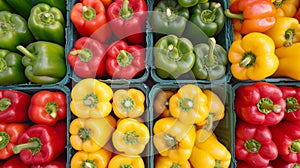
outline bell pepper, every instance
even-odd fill
[[[22,63],[22,56],[17,53],[13,52],[8,51],[10,50],[0,49],[0,85],[6,85],[19,84],[27,82],[27,79],[24,73],[25,68]]]
[[[145,164],[144,161],[141,156],[137,155],[138,156],[128,155],[118,154],[114,156],[113,156],[109,163],[108,167],[111,168],[141,168],[145,168]]]
[[[169,157],[158,155],[155,158],[155,168],[191,168],[191,166],[189,162],[190,161],[184,161],[182,162],[172,161]]]
[[[117,127],[112,136],[112,141],[113,145],[118,152],[121,152],[127,155],[138,155],[142,153],[147,145],[150,139],[150,133],[148,127],[144,124],[140,122],[135,119],[129,118],[125,118],[127,119],[122,119],[117,125]]]
[[[230,6],[230,8],[225,10],[224,12],[225,16],[229,18],[234,19],[240,20],[241,24],[239,32],[243,34],[246,34],[254,32],[263,32],[271,28],[276,22],[276,9],[272,1],[268,0],[235,0]]]
[[[17,144],[18,140],[21,135],[29,126],[28,124],[18,123],[0,123],[0,151],[1,155],[0,156],[0,160],[9,158],[10,157],[14,155],[12,148]]]
[[[299,87],[283,86],[279,86],[279,87],[282,92],[284,100],[285,98],[286,105],[284,119],[293,122],[299,122],[300,120],[300,103],[299,105],[300,99],[300,89]]]
[[[112,109],[112,105],[110,102],[113,96],[113,91],[107,84],[97,80],[93,78],[88,78],[81,80],[72,88],[71,92],[71,96],[70,109],[73,114],[78,117],[83,118],[100,118],[105,117],[109,115]]]
[[[19,122],[23,122],[27,121],[28,117],[27,112],[29,105],[30,105],[31,97],[30,95],[22,91],[21,91],[9,89],[5,90],[0,90],[0,122],[2,123]]]
[[[225,17],[223,8],[220,3],[214,2],[206,2],[204,3],[199,3],[190,9],[190,17],[189,21],[193,24],[195,25],[195,27],[189,26],[187,30],[190,35],[195,36],[195,34],[193,33],[203,32],[205,33],[207,37],[212,37],[218,35],[222,30],[225,24]]]
[[[173,34],[177,36],[181,36],[183,33],[186,27],[187,21],[189,18],[189,12],[188,8],[186,8],[178,4],[178,2],[173,0],[162,0],[157,3],[151,13],[150,20],[150,24],[153,32],[157,34]]]
[[[275,160],[276,159],[278,155],[278,151],[277,147],[272,138],[273,138],[270,130],[267,126],[257,125],[250,124],[242,121],[238,121],[240,122],[237,122],[235,134],[236,135],[235,142],[235,154],[236,158],[246,162],[247,163],[251,166],[257,168],[263,168],[267,166],[271,160]]]
[[[299,1],[300,0],[275,0],[273,3],[276,8],[276,15],[277,17],[282,16],[290,17],[294,17],[300,4]]]
[[[74,46],[69,52],[67,58],[70,65],[75,74],[82,78],[90,78],[88,77],[96,78],[103,77],[106,75],[105,64],[106,57],[105,55],[106,51],[106,47],[101,43],[91,38],[85,37],[81,37],[75,41]]]
[[[28,115],[30,120],[36,124],[43,124],[51,126],[55,125],[58,121],[65,119],[67,115],[67,99],[65,93],[58,91],[43,90],[36,92],[31,98],[31,102],[28,111]]]
[[[65,77],[67,70],[65,60],[65,56],[64,47],[61,46],[55,43],[50,42],[46,41],[37,41],[29,44],[26,48],[22,46],[17,46],[17,49],[25,55],[22,59],[22,62],[25,67],[25,75],[31,82],[39,84],[53,84],[61,80]]]
[[[30,165],[26,165],[23,163],[18,155],[14,155],[16,156],[12,156],[7,160],[5,161],[3,165],[0,165],[1,168],[31,168],[31,166]]]
[[[166,35],[158,40],[155,44],[153,50],[155,65],[157,74],[162,78],[177,78],[182,75],[190,71],[192,68],[195,62],[195,55],[193,51],[194,47],[192,43],[189,39],[182,37],[180,38],[174,35]]]
[[[277,146],[279,155],[280,159],[281,158],[285,161],[291,163],[296,163],[300,164],[300,126],[299,122],[293,122],[283,121],[278,124],[273,126],[269,128],[272,134],[273,138],[273,140]]]
[[[112,0],[101,0],[101,1],[105,7],[107,9],[112,2]],[[83,2],[83,0],[80,0],[80,2]]]
[[[145,38],[146,26],[146,22],[148,11],[148,9],[147,4],[145,0],[115,0],[115,1],[111,3],[107,10],[107,17],[109,21],[109,25],[112,31],[118,38],[130,43],[137,44],[142,45],[140,44],[144,44]]]
[[[110,115],[104,118],[90,118],[86,119],[82,118],[77,118],[71,121],[69,129],[70,134],[70,143],[72,147],[76,150],[81,150],[87,152],[95,152],[97,151],[105,145],[109,140],[116,126],[116,122],[114,118]]]
[[[30,127],[19,137],[18,144],[13,147],[13,152],[20,155],[20,158],[24,164],[41,164],[46,163],[52,161],[58,157],[65,152],[65,148],[67,140],[66,141],[67,136],[66,132],[67,124],[64,122],[60,122],[52,127],[46,125],[38,124],[34,125]]]
[[[28,22],[28,27],[37,41],[47,41],[52,42],[65,46],[65,23],[64,16],[61,11],[57,8],[56,7],[52,7],[49,5],[45,3],[40,3],[32,7],[30,17],[29,15]]]
[[[300,9],[299,7],[295,16],[295,17],[300,23]]]
[[[290,46],[294,43],[300,42],[300,25],[298,20],[294,18],[290,17],[277,17],[276,23],[275,23],[273,27],[263,33],[266,34],[272,38],[275,44],[275,48],[279,48],[284,46],[286,47]]]
[[[219,142],[217,138],[214,133],[211,133],[209,137],[204,141],[203,142],[196,138],[194,147],[190,158],[189,159],[190,162],[193,167],[213,168],[218,167],[227,168],[230,166],[231,160],[231,154],[223,144]],[[197,134],[201,134],[202,130],[200,128],[196,133],[196,137],[200,136]]]
[[[273,167],[275,168],[276,165],[276,168],[299,168],[300,166],[300,164],[298,163],[293,163],[287,162],[280,158],[280,157],[276,157],[278,158],[270,163],[275,166]]]
[[[279,65],[279,60],[275,54],[275,45],[272,39],[268,36],[262,33],[254,32],[255,33],[250,33],[246,35],[240,40],[234,41],[231,45],[228,52],[228,59],[231,64],[231,72],[234,77],[239,80],[261,80],[272,75],[277,69]]]
[[[185,124],[176,119],[172,117],[165,117],[167,118],[162,118],[158,120],[154,123],[153,131],[154,135],[153,138],[153,142],[154,146],[160,155],[169,157],[172,161],[176,161],[181,162],[186,161],[190,158],[194,144],[196,136],[196,131],[194,126]]]
[[[169,108],[169,99],[172,98],[170,97],[176,93],[177,92],[170,90],[160,90],[157,94],[154,99],[153,110],[154,108],[154,118],[155,118],[159,116],[162,118],[171,116]]]
[[[64,154],[62,155],[56,159],[50,162],[45,163],[43,164],[35,165],[31,165],[31,167],[29,168],[66,168],[66,159],[64,155]]]
[[[234,105],[235,111],[238,117],[246,122],[253,124],[269,126],[277,124],[282,120],[284,116],[284,112],[286,105],[281,90],[275,84],[264,82],[256,82],[256,83],[244,86],[240,86],[240,87],[236,89],[235,94]]]
[[[275,53],[276,55],[279,59],[279,65],[277,69],[272,76],[273,77],[286,77],[291,78],[296,80],[300,80],[300,71],[299,66],[300,60],[300,56],[298,51],[300,50],[300,42],[298,42],[289,47],[282,47],[275,50]]]
[[[255,168],[257,167],[253,167],[246,163],[246,162],[239,160],[237,160],[236,168]],[[270,164],[265,167],[263,168],[276,168]],[[273,162],[272,160],[271,162]]]
[[[81,168],[85,167],[96,168],[103,168],[107,167],[112,156],[112,154],[111,152],[103,148],[97,151],[93,152],[78,151],[72,156],[70,166],[73,168]]]
[[[217,44],[216,45],[216,41],[213,37],[208,39],[208,44],[204,43],[197,44],[194,48],[196,59],[195,63],[192,69],[194,75],[195,75],[196,79],[215,80],[220,78],[224,76],[226,72],[226,66],[228,62],[227,53],[227,52],[221,45]]]
[[[55,7],[59,9],[62,13],[64,16],[66,13],[66,1],[64,0],[35,0],[33,1],[37,4],[41,3],[45,3],[51,6],[51,7]]]
[[[26,18],[27,20],[30,15],[31,9],[34,5],[34,1],[30,0],[21,0],[23,1],[17,0],[6,0],[6,1],[14,10],[13,14],[14,13],[15,13],[25,18],[25,20]]]
[[[110,77],[114,78],[131,79],[136,77],[142,73],[145,69],[146,65],[145,66],[146,55],[144,47],[140,45],[131,45],[122,40],[119,40],[110,45],[106,53],[107,57],[105,65],[106,69],[107,72]]]
[[[187,84],[185,85],[180,87],[176,94],[175,94],[170,98],[169,103],[169,108],[171,115],[178,119],[185,124],[192,124],[197,123],[195,124],[201,123],[208,117],[209,113],[209,108],[208,101],[207,97],[203,92],[197,85],[191,84]]]
[[[34,39],[34,38],[30,31],[28,27],[27,20],[26,20],[18,14],[12,13],[8,11],[0,11],[0,33],[1,31],[0,38],[0,43],[1,49],[5,49],[13,52],[17,52],[18,50],[16,49],[17,45],[27,45],[35,40]]]
[[[7,0],[0,0],[0,11],[8,11],[14,13],[15,12],[13,8],[5,1]]]
[[[108,20],[107,20],[105,8],[103,4],[100,0],[83,0],[82,2],[78,2],[73,5],[70,12],[70,19],[71,21],[74,25],[76,29],[81,36],[90,37],[91,37],[101,42],[106,42],[110,39],[111,35],[111,32],[108,25]]]
[[[209,1],[207,0],[178,0],[178,3],[182,6],[188,8],[192,7],[198,4],[199,3],[204,3]]]

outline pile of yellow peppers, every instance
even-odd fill
[[[154,122],[153,133],[153,143],[157,152],[155,156],[155,168],[161,168],[180,167],[189,168],[193,167],[210,168],[220,167],[225,168],[229,167],[231,160],[231,154],[223,144],[219,142],[213,131],[213,125],[214,121],[218,121],[224,118],[224,114],[225,110],[224,105],[220,98],[212,91],[208,89],[202,89],[198,86],[194,84],[185,84],[177,90],[160,90],[156,95],[153,102],[154,115],[158,119]]]
[[[72,168],[93,167],[107,167],[111,168],[128,167],[135,167],[144,168],[145,164],[142,155],[150,139],[150,133],[148,128],[143,121],[142,117],[145,111],[145,95],[141,90],[134,88],[121,88],[113,90],[110,86],[98,80],[90,78],[87,78],[80,81],[72,88],[71,97],[70,110],[75,117],[72,120],[69,126],[70,140],[71,147],[77,152],[72,156],[70,164]]]
[[[300,5],[299,0],[272,0],[273,4],[276,8],[276,22],[271,28],[263,32],[253,32],[246,34],[239,34],[238,32],[234,32],[234,40],[229,49],[228,58],[231,65],[230,69],[233,76],[234,77],[239,80],[262,80],[269,77],[274,78],[290,78],[296,80],[300,80],[300,70],[299,66],[300,62],[300,24],[296,17],[297,10],[299,10]],[[231,3],[238,0],[231,0]]]

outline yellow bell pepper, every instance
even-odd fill
[[[112,99],[113,93],[112,89],[106,84],[95,79],[89,78],[87,78],[80,81],[72,88],[71,95],[72,100],[71,100],[70,104],[70,108],[73,114],[78,117],[83,118],[100,118],[105,117],[109,115],[112,109],[112,104],[111,106],[110,100]]]
[[[121,154],[117,154],[111,159],[109,163],[108,168],[145,168],[145,164],[143,160],[140,155],[134,156],[125,155]]]
[[[153,167],[158,168],[191,168],[191,166],[189,162],[190,161],[184,161],[182,162],[172,161],[169,157],[158,155],[155,158],[155,166]]]
[[[82,150],[88,152],[94,152],[102,148],[110,139],[112,134],[115,129],[116,125],[116,120],[110,115],[104,118],[95,119],[97,118],[88,118],[90,119],[78,118],[74,119],[70,124],[69,131],[71,135],[70,136],[70,143],[72,147],[76,150]]]
[[[130,118],[127,118],[120,120],[117,126],[117,128],[114,132],[112,136],[112,139],[113,145],[117,151],[122,152],[125,154],[130,155],[136,155],[141,154],[144,150],[150,139],[150,135],[148,127],[144,124],[140,122],[135,119]]]
[[[294,17],[296,13],[299,6],[299,0],[275,0],[273,3],[277,10],[276,11],[276,15],[277,17],[280,16]]]
[[[135,118],[140,116],[144,113],[145,107],[145,96],[143,92],[139,90],[134,88],[131,88],[127,90],[123,89],[119,89],[114,92],[112,106],[113,106],[113,110],[116,116],[120,118],[128,118],[126,117]]]
[[[214,133],[209,133],[211,135],[204,141],[203,142],[201,138],[200,141],[198,138],[202,136],[198,134],[208,134],[208,131],[204,133],[202,132],[207,130],[203,130],[199,129],[201,130],[197,130],[197,134],[194,148],[193,149],[191,156],[189,160],[192,166],[196,168],[196,167],[207,168],[214,168],[219,167],[224,168],[228,168],[231,162],[231,154],[223,144],[219,142],[217,138]]]
[[[194,125],[188,125],[184,124],[175,118],[171,117],[165,117],[167,118],[162,118],[155,122],[153,129],[154,134],[153,139],[153,143],[158,152],[163,156],[167,156],[168,157],[173,161],[181,162],[186,161],[188,160],[192,152],[192,149],[194,145],[196,134],[195,128]]]
[[[284,46],[287,47],[292,45],[293,43],[300,42],[300,26],[299,22],[296,18],[288,17],[277,17],[276,24],[275,22],[274,26],[265,32],[264,33],[271,37],[273,40],[275,44],[275,48],[279,48]]]
[[[177,91],[177,93],[172,96],[169,101],[169,108],[171,115],[177,118],[182,122],[185,124],[188,124],[201,123],[208,117],[209,111],[207,97],[197,85],[193,84],[187,84],[183,86]]]
[[[70,167],[73,168],[83,168],[81,167],[90,168],[103,168],[107,167],[111,157],[112,157],[112,153],[111,152],[103,148],[95,152],[91,152],[77,151],[73,156],[70,163]]]
[[[275,50],[275,52],[277,56],[279,59],[279,66],[277,70],[274,74],[273,77],[287,77],[291,78],[295,80],[300,80],[300,67],[299,69],[300,61],[300,43],[296,43],[289,47],[282,47]]]
[[[241,80],[261,80],[272,75],[277,69],[279,64],[279,60],[275,54],[275,45],[273,41],[270,37],[262,33],[254,32],[246,35],[240,40],[234,41],[230,46],[228,54],[228,58],[231,63],[231,67],[230,67],[232,74],[236,79]]]
[[[154,118],[158,117],[159,116],[163,118],[163,117],[167,117],[171,116],[169,109],[169,101],[170,97],[176,92],[169,90],[160,90],[155,97],[153,107],[155,114]]]

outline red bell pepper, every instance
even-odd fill
[[[131,79],[135,77],[141,73],[145,70],[145,49],[143,46],[139,45],[129,45],[124,41],[120,40],[110,45],[107,52],[106,69],[107,72],[109,76],[114,78]]]
[[[64,155],[61,155],[61,156],[54,160],[53,161],[38,165],[33,165],[29,168],[66,168],[66,159]]]
[[[264,168],[269,164],[270,160],[274,160],[277,158],[278,154],[278,150],[275,144],[272,139],[272,135],[270,130],[269,130],[267,126],[257,125],[247,123],[240,120],[239,120],[236,125],[236,129],[235,150],[235,154],[237,159],[244,161],[251,166],[257,168]]]
[[[243,120],[249,123],[263,125],[267,126],[274,125],[280,122],[284,118],[285,100],[283,99],[283,95],[280,89],[275,85],[271,83],[265,82],[257,82],[250,85],[242,86],[236,89],[235,96],[234,105],[235,111],[238,117]]]
[[[21,135],[29,126],[28,124],[18,123],[0,123],[0,151],[1,155],[0,156],[0,160],[2,159],[6,159],[13,155],[14,154],[12,150],[13,146],[14,146],[17,144],[18,140]]]
[[[31,99],[31,102],[28,111],[28,115],[31,121],[37,124],[44,124],[49,126],[53,126],[54,125],[60,120],[62,120],[66,118],[67,114],[67,102],[65,93],[61,92],[62,91],[57,91],[41,90],[33,95]]]
[[[107,17],[110,23],[109,24],[112,31],[119,39],[124,40],[127,42],[135,44],[143,44],[145,39],[146,25],[146,21],[148,10],[147,3],[143,0],[115,0],[109,7],[107,10]]]
[[[112,2],[112,0],[101,0],[101,1],[105,7],[107,9]],[[83,0],[80,0],[81,3]]]
[[[295,16],[295,17],[300,23],[300,9],[299,7]]]
[[[67,130],[65,122],[60,122],[52,127],[46,125],[40,124],[34,125],[28,128],[20,137],[18,141],[18,145],[13,147],[13,152],[16,154],[20,153],[20,158],[24,164],[41,164],[53,161],[55,159],[63,153],[65,152],[66,141],[66,130]]]
[[[276,168],[299,168],[300,166],[300,164],[294,163],[290,163],[285,161],[279,157],[277,157],[277,159],[273,161],[271,161],[271,164],[275,166],[274,167],[276,166]]]
[[[287,162],[300,164],[300,123],[298,122],[293,122],[283,121],[278,124],[270,127],[273,137],[273,139],[278,148],[279,154],[280,157]]]
[[[81,36],[90,37],[91,37],[100,41],[101,42],[105,42],[109,40],[111,36],[111,32],[107,23],[106,13],[105,8],[103,4],[100,0],[84,0],[81,2],[75,3],[71,9],[70,14],[70,19],[71,21],[74,25],[76,29]]]
[[[30,165],[27,165],[23,163],[18,155],[13,155],[15,156],[11,156],[8,160],[5,161],[3,165],[0,166],[0,168],[30,168]]]
[[[106,75],[105,64],[105,58],[106,49],[105,45],[91,38],[85,37],[81,37],[74,43],[74,47],[70,51],[68,54],[68,61],[75,74],[79,76],[79,77],[86,78],[90,77],[94,78],[103,77]]]
[[[237,164],[236,168],[255,168],[257,167],[253,167],[246,163],[246,162],[239,160],[237,160]],[[266,168],[276,168],[270,164],[265,167]]]
[[[299,105],[300,99],[300,87],[281,86],[280,86],[279,87],[283,94],[283,98],[285,99],[286,103],[285,113],[284,118],[285,119],[292,122],[300,122],[300,103]]]
[[[10,89],[11,90],[0,90],[0,122],[25,122],[28,118],[27,114],[27,110],[29,106],[31,97],[30,95],[24,92]]]
[[[243,34],[247,34],[253,32],[263,32],[269,29],[275,24],[276,20],[276,9],[274,5],[271,0],[236,0],[231,4],[229,9],[225,10],[224,14],[228,17],[233,19],[234,20],[240,20],[241,24],[237,26],[240,27],[239,33]],[[234,24],[235,27],[238,24]],[[234,29],[237,30],[237,28]]]

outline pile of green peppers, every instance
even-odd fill
[[[67,70],[65,59],[64,47],[65,43],[65,20],[66,6],[65,1],[45,0],[21,0],[0,0],[0,81],[0,85],[25,84],[29,82],[37,84],[53,84],[59,82],[65,77]]]

